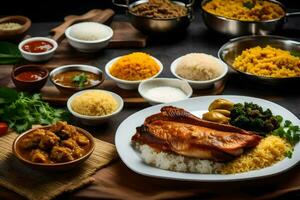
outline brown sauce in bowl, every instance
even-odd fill
[[[65,87],[76,88],[83,88],[92,86],[97,85],[100,81],[99,75],[89,72],[77,70],[72,70],[74,71],[68,71],[57,74],[52,78],[54,83],[58,84]]]

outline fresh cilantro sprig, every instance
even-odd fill
[[[81,73],[81,74],[74,76],[72,80],[79,88],[83,88],[85,85],[88,79],[86,74],[85,73]]]
[[[300,127],[296,125],[293,125],[291,121],[287,120],[286,119],[283,124],[282,121],[283,123],[282,117],[280,118],[281,122],[281,126],[277,129],[272,132],[273,135],[276,135],[282,138],[284,138],[293,145],[300,141]]]
[[[287,140],[290,144],[294,145],[298,142],[300,141],[300,127],[296,125],[293,125],[291,121],[289,120],[285,120],[283,123],[283,119],[282,116],[277,116],[277,120],[281,123],[281,126],[277,129],[272,132],[272,134],[278,136]],[[289,158],[291,158],[293,154],[294,149],[292,147],[292,149],[286,152],[285,156]]]
[[[66,110],[60,109],[56,109],[52,107],[47,103],[42,101],[40,94],[28,95],[22,92],[17,93],[14,89],[6,88],[0,88],[0,119],[8,123],[10,128],[14,130],[19,133],[23,132],[31,128],[33,124],[38,124],[45,125],[52,124],[60,120],[68,120],[69,114]]]

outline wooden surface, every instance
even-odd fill
[[[132,26],[131,23],[127,22],[121,22],[113,21],[110,25],[114,32],[114,36],[109,44],[108,48],[122,48],[129,47],[127,48],[138,47],[138,48],[145,47],[147,44],[147,36],[142,33]]]
[[[148,105],[147,101],[142,98],[136,89],[132,90],[126,90],[119,88],[113,80],[105,80],[98,88],[114,92],[121,96],[126,104],[138,107]],[[67,101],[71,94],[65,94],[60,92],[52,83],[48,82],[48,84],[42,88],[41,92],[43,100],[47,101],[51,104],[56,105],[65,106]],[[212,87],[207,89],[201,90],[193,90],[193,97],[208,95],[217,95],[222,93],[224,89],[226,84],[226,80],[222,80],[218,82]],[[3,71],[3,73],[0,77],[0,85],[14,88],[15,87],[10,78],[10,72],[9,68],[12,69],[12,66],[6,66],[7,70]],[[53,67],[52,65],[49,67]]]
[[[137,106],[147,104],[147,103],[140,95],[136,89],[134,90],[125,90],[120,88],[116,85],[114,81],[110,80],[107,80],[98,88],[111,91],[116,93],[120,95],[123,99],[125,104],[131,104]],[[70,95],[63,94],[58,91],[55,87],[51,86],[45,86],[41,91],[42,96],[44,100],[52,104],[59,105],[66,105],[66,103]],[[216,83],[214,87],[208,89],[202,90],[194,90],[193,95],[193,97],[199,96],[210,95],[217,95],[222,93],[224,89],[225,85],[225,81],[221,81],[217,83]]]

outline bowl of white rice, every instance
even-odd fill
[[[113,35],[113,30],[108,26],[95,22],[82,22],[73,25],[66,29],[65,34],[67,38],[70,45],[76,49],[81,52],[86,52],[86,53],[99,51],[100,50],[106,47],[109,43]]]
[[[228,66],[223,62],[219,59],[213,56],[207,54],[201,53],[190,53],[178,58],[172,62],[171,67],[171,71],[174,76],[180,79],[185,80],[195,89],[206,89],[213,86],[215,83],[225,77],[228,71]]]

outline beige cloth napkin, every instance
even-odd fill
[[[88,160],[78,167],[64,172],[47,172],[35,170],[21,163],[17,159],[12,153],[12,145],[14,140],[17,135],[16,133],[10,133],[0,138],[0,185],[13,191],[31,200],[49,200],[64,192],[71,191],[94,181],[93,174],[98,170],[103,167],[117,157],[117,153],[114,145],[97,139],[95,139],[95,150]]]

